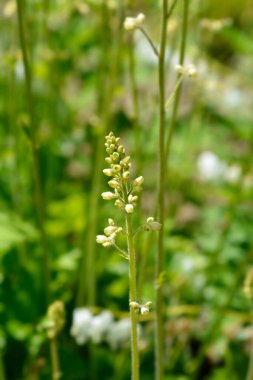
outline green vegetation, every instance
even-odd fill
[[[0,254],[0,380],[95,380],[101,378],[111,380],[233,380],[253,380],[253,158],[253,18],[251,1],[185,0],[139,1],[125,0],[33,0],[4,0],[1,4],[0,45]]]

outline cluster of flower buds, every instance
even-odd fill
[[[127,17],[124,22],[124,28],[126,31],[130,31],[141,27],[145,19],[145,15],[141,13],[134,17]]]
[[[56,338],[63,328],[65,324],[65,310],[63,302],[59,301],[55,301],[55,302],[51,304],[48,308],[46,321],[45,326],[47,330],[47,334],[49,339],[53,339]]]
[[[101,195],[104,200],[115,200],[115,204],[119,209],[128,213],[133,213],[136,203],[138,199],[138,195],[136,195],[142,191],[142,185],[145,179],[141,176],[129,183],[130,171],[131,164],[130,160],[130,156],[126,156],[125,150],[123,146],[119,144],[120,138],[116,138],[111,131],[107,137],[106,135],[106,141],[105,145],[107,154],[109,155],[105,160],[111,166],[103,170],[104,174],[109,177],[113,177],[109,180],[108,184],[112,189],[114,191],[103,192]]]
[[[192,64],[188,64],[187,66],[183,67],[183,66],[178,64],[178,65],[175,66],[175,69],[178,74],[185,75],[189,77],[190,78],[195,78],[197,75],[197,68]]]
[[[139,303],[135,301],[131,301],[129,304],[130,308],[134,309],[135,311],[140,312],[141,315],[147,315],[150,311],[150,310],[152,303],[153,302],[149,301],[144,304],[139,304]]]
[[[104,235],[97,235],[96,240],[98,244],[102,244],[102,246],[107,247],[109,247],[115,244],[115,241],[116,235],[122,231],[122,227],[115,226],[115,223],[113,219],[109,217],[108,221],[108,225],[104,230]]]

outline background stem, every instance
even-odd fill
[[[165,153],[165,160],[167,160],[170,152],[171,143],[174,130],[177,117],[179,103],[181,92],[182,86],[182,82],[180,82],[180,83],[176,90],[174,100],[171,118],[168,133],[166,144]],[[184,0],[183,18],[182,27],[182,34],[180,52],[179,64],[183,66],[185,57],[186,41],[187,37],[188,23],[188,18],[189,0]],[[181,74],[178,74],[177,78],[177,82],[179,81]]]
[[[18,24],[19,33],[22,56],[25,72],[25,81],[27,96],[29,118],[30,123],[29,127],[31,147],[32,151],[32,157],[35,191],[35,198],[38,221],[38,225],[40,233],[41,243],[43,258],[44,285],[46,305],[48,305],[50,298],[50,271],[48,247],[48,243],[44,223],[45,205],[41,183],[41,175],[39,161],[37,137],[36,136],[36,128],[34,108],[34,101],[32,87],[32,80],[25,34],[24,23],[23,0],[16,0],[17,4]]]
[[[52,369],[52,380],[58,380],[61,378],[61,374],[59,361],[58,352],[57,342],[56,338],[54,338],[50,340],[50,350]]]
[[[156,263],[155,273],[156,287],[156,307],[155,330],[155,376],[156,380],[160,380],[163,378],[164,368],[163,362],[164,358],[163,335],[163,302],[161,276],[163,271],[164,251],[164,195],[165,173],[164,146],[165,118],[165,52],[166,46],[167,24],[168,0],[163,0],[162,22],[159,62],[159,149],[159,169],[158,192],[158,221],[162,224],[158,234],[158,243]]]

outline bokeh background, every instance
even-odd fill
[[[64,302],[66,310],[66,325],[59,338],[59,353],[63,380],[130,379],[130,358],[128,336],[128,263],[111,248],[105,249],[95,243],[95,235],[102,232],[109,216],[123,224],[121,216],[111,203],[102,202],[100,194],[108,188],[102,170],[104,166],[104,136],[111,130],[120,137],[132,158],[134,175],[144,175],[145,181],[140,210],[136,216],[136,225],[156,213],[158,136],[158,93],[157,60],[145,38],[139,31],[127,32],[123,29],[124,18],[142,13],[146,14],[145,25],[155,44],[159,43],[161,9],[158,1],[90,0],[30,0],[22,1],[26,42],[31,72],[34,122],[31,126],[17,16],[16,1],[5,0],[0,3],[0,280],[0,378],[8,380],[26,380],[49,379],[51,375],[48,341],[43,324],[46,311],[46,299],[42,241],[36,193],[32,139],[33,127],[36,132],[37,173],[41,180],[42,207],[50,270],[50,302],[57,299]],[[190,0],[186,55],[185,62],[195,64],[199,73],[195,80],[184,79],[178,114],[170,151],[166,184],[166,203],[164,292],[166,305],[165,342],[166,380],[227,380],[237,380],[252,376],[250,363],[253,359],[253,335],[251,293],[253,250],[253,7],[252,0]],[[156,249],[156,235],[144,232],[137,241],[139,292],[142,302],[154,301],[154,261]],[[168,24],[166,92],[168,97],[175,86],[181,36],[183,1],[178,1]],[[153,311],[140,323],[141,379],[154,379]],[[73,311],[78,309],[81,317],[73,321]],[[171,112],[170,106],[167,113],[169,123]]]

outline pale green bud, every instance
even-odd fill
[[[120,172],[121,168],[121,166],[116,164],[117,165],[113,165],[113,170],[114,168],[115,172]]]
[[[119,190],[120,189],[120,185],[119,184],[116,180],[112,179],[114,180],[110,180],[108,183],[108,185],[112,188]]]
[[[118,199],[117,199],[114,204],[116,204],[114,205],[120,209],[120,210],[124,210],[125,205],[124,204],[123,202]]]
[[[110,226],[114,226],[115,224],[114,220],[111,218],[108,219],[108,223]]]
[[[118,152],[114,152],[112,155],[112,157],[114,161],[118,161],[119,157],[119,153]]]
[[[141,186],[143,184],[144,180],[143,176],[141,176],[137,177],[134,181],[134,185]]]
[[[113,176],[114,174],[112,169],[108,168],[107,169],[103,169],[103,173],[107,176]]]
[[[105,228],[104,231],[105,235],[108,236],[109,236],[114,233],[118,230],[118,228],[114,226],[109,226]]]
[[[134,206],[131,204],[126,204],[125,209],[126,213],[130,213],[128,214],[133,213],[134,209]]]
[[[154,222],[154,217],[148,217],[147,219],[147,223],[151,223]]]
[[[129,171],[125,171],[123,174],[123,179],[125,180],[129,179],[130,175],[130,172]]]
[[[108,241],[104,243],[101,245],[104,247],[109,247],[113,245],[113,242]]]

